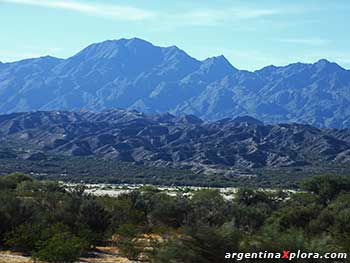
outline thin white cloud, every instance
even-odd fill
[[[268,17],[278,15],[284,13],[285,11],[281,9],[261,9],[242,8],[238,9],[232,9],[231,11],[231,15],[239,19],[252,19]]]
[[[184,12],[166,13],[158,13],[157,15],[160,21],[164,21],[163,23],[159,23],[150,29],[153,31],[162,31],[173,30],[179,27],[184,27],[191,26],[200,27],[224,25],[228,25],[232,26],[232,30],[251,31],[255,31],[258,27],[253,23],[258,22],[260,23],[269,21],[269,19],[280,18],[284,18],[289,15],[294,16],[310,11],[310,9],[303,7],[257,7],[249,7],[245,5],[232,5],[226,8],[201,8],[185,10]],[[284,27],[291,24],[295,25],[296,21],[285,23],[283,19],[278,23],[274,23],[274,28],[282,26]]]
[[[118,20],[122,20],[135,21],[148,19],[154,16],[154,13],[147,10],[142,9],[129,6],[117,5],[112,5],[98,4],[82,2],[71,0],[0,0],[0,2],[6,3],[26,5],[36,6],[49,8],[70,10],[90,15],[104,17]]]
[[[228,22],[238,22],[244,20],[253,20],[271,17],[279,15],[295,14],[299,14],[306,11],[306,9],[293,7],[287,8],[272,8],[250,7],[238,5],[229,7],[224,9],[211,9],[207,8],[197,9],[181,12],[167,13],[148,10],[127,5],[103,4],[93,3],[81,0],[0,0],[0,3],[6,3],[44,7],[49,8],[70,10],[90,15],[119,20],[135,21],[153,18],[157,18],[157,21],[164,21],[157,26],[168,28],[172,28],[180,26],[209,26],[227,23]]]
[[[215,10],[207,9],[195,10],[182,14],[175,15],[181,18],[180,23],[186,23],[194,25],[214,25],[231,21],[237,21],[244,20],[257,19],[276,15],[281,14],[284,10],[274,9],[259,9],[237,8],[230,8],[223,10]]]
[[[331,40],[319,38],[287,38],[285,39],[279,39],[279,42],[291,44],[301,45],[316,46],[324,46],[329,44]]]

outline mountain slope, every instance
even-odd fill
[[[68,59],[61,59],[47,57],[0,64],[0,112],[5,113],[36,110],[75,110],[86,109],[96,111],[117,108],[135,109],[147,113],[158,113],[169,112],[176,115],[187,114],[195,115],[202,118],[212,120],[243,115],[249,115],[269,123],[288,122],[306,123],[322,127],[350,128],[350,71],[326,60],[321,60],[313,64],[296,63],[283,67],[269,66],[254,72],[250,72],[236,69],[222,56],[209,58],[203,61],[196,60],[175,46],[167,47],[157,47],[146,41],[137,38],[129,39],[111,40],[91,45]]]
[[[74,156],[93,156],[108,159],[146,164],[151,166],[176,167],[200,167],[207,166],[244,168],[293,166],[308,165],[318,165],[324,162],[331,164],[337,164],[350,163],[350,130],[320,129],[308,125],[294,124],[287,124],[265,125],[261,122],[253,118],[245,116],[233,119],[228,118],[213,122],[204,122],[200,119],[191,115],[177,117],[169,114],[153,115],[147,115],[135,111],[114,110],[95,113],[87,111],[75,112],[66,112],[62,111],[19,113],[0,115],[0,145],[10,145],[12,152],[24,152],[24,158],[44,158],[42,153],[47,154],[64,154]]]

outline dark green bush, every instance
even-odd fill
[[[39,243],[39,250],[33,254],[33,258],[49,262],[60,263],[65,262],[63,263],[73,262],[77,260],[85,247],[85,245],[81,239],[66,232],[61,232],[63,233],[58,233],[53,236],[47,240]]]

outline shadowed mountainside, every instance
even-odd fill
[[[3,151],[2,155],[7,158],[11,157],[16,158],[13,152],[23,151],[26,153],[16,157],[34,160],[44,159],[47,154],[64,154],[74,156],[93,156],[108,159],[130,162],[152,166],[186,168],[213,165],[219,167],[251,167],[271,167],[316,165],[325,161],[330,164],[342,164],[350,162],[350,130],[322,129],[300,124],[285,124],[265,125],[261,122],[251,117],[246,116],[233,119],[228,118],[216,121],[206,122],[192,115],[176,116],[169,114],[147,115],[135,111],[115,110],[96,113],[87,111],[73,112],[58,111],[44,112],[15,113],[6,115],[0,115],[0,142],[2,146],[9,145],[12,150],[12,155]]]
[[[169,112],[176,115],[190,114],[208,120],[214,120],[245,115],[249,115],[269,123],[292,122],[305,123],[320,127],[350,128],[350,71],[326,60],[321,60],[313,64],[297,63],[282,67],[269,66],[254,72],[239,70],[232,66],[224,56],[213,57],[202,61],[196,60],[175,46],[167,47],[158,47],[138,38],[108,41],[90,45],[77,54],[67,59],[58,59],[50,56],[9,63],[0,63],[0,112],[5,113],[36,110],[76,110],[85,109],[96,111],[117,108],[133,109],[147,113],[160,113]]]

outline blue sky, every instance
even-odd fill
[[[139,37],[161,46],[176,45],[192,56],[199,59],[222,54],[236,67],[242,69],[254,70],[270,64],[283,65],[294,62],[314,62],[322,58],[334,61],[346,68],[350,69],[350,1],[346,0],[296,0],[292,1],[260,0],[179,0],[175,1],[157,0],[138,0],[132,1],[100,0],[0,0],[0,61],[4,62],[46,55],[51,55],[64,58],[69,57],[91,43],[112,39]]]

